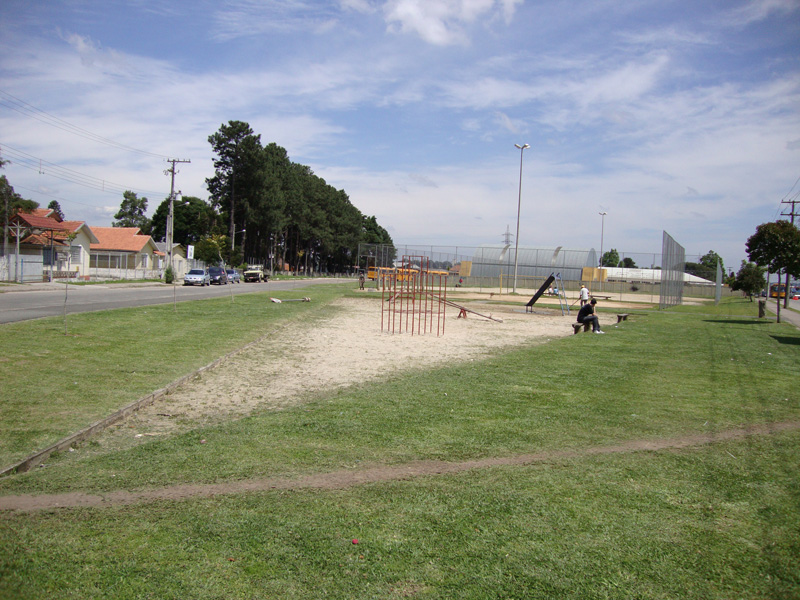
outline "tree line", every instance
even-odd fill
[[[272,142],[263,146],[259,135],[255,134],[249,124],[239,121],[230,121],[208,138],[214,153],[214,175],[206,180],[208,200],[187,196],[175,201],[173,216],[173,242],[195,246],[195,257],[210,264],[222,261],[231,265],[250,263],[262,264],[273,270],[288,265],[294,272],[344,272],[357,264],[358,243],[393,244],[391,237],[373,216],[365,216],[351,203],[347,193],[328,184],[308,166],[292,162],[285,149]],[[129,191],[124,194],[120,210],[115,216],[114,226],[135,226],[158,240],[165,238],[169,208],[168,197],[158,206],[151,219],[146,218],[147,200]]]
[[[716,272],[718,262],[724,274],[725,271],[723,259],[719,254],[712,250],[699,258],[699,262],[694,262],[686,261],[684,264],[684,272],[712,281],[716,280]],[[608,251],[603,253],[601,259],[601,267],[617,267],[630,269],[639,268],[631,257],[626,257],[621,260],[619,253],[616,248],[612,248]]]

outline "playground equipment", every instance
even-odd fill
[[[459,309],[459,318],[466,318],[467,312],[496,322],[503,320],[472,310],[447,299],[447,271],[429,269],[429,259],[424,256],[414,256],[404,255],[401,264],[406,266],[379,275],[379,285],[382,292],[381,331],[389,333],[409,333],[418,335],[436,332],[437,336],[445,334],[445,308],[449,306]]]
[[[554,282],[556,283],[555,291],[558,298],[560,307],[562,312],[562,316],[570,313],[570,307],[568,301],[567,301],[563,282],[559,273],[551,273],[544,283],[529,301],[526,305],[526,313],[530,308],[530,312],[533,312],[533,306],[536,302]]]
[[[533,306],[535,303],[545,292],[548,289],[555,279],[555,277],[552,273],[545,281],[543,284],[525,306],[526,306],[526,313],[530,308],[530,312],[533,312]]]
[[[419,335],[433,332],[435,327],[437,336],[445,334],[445,310],[447,287],[447,274],[430,273],[428,257],[414,256],[403,255],[402,265],[419,265],[418,269],[406,268],[386,272],[380,280],[382,295],[381,330],[390,333],[402,333],[407,332]]]
[[[289,299],[281,299],[270,297],[271,302],[280,304],[286,302],[310,302],[312,298],[308,297]]]

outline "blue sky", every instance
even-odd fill
[[[800,0],[527,1],[523,0],[200,0],[184,1],[4,0],[0,5],[0,156],[13,162],[2,171],[19,193],[44,205],[57,198],[68,218],[108,226],[122,199],[121,190],[130,188],[149,198],[151,213],[169,192],[165,157],[192,159],[181,167],[175,184],[184,194],[207,198],[204,181],[214,173],[208,136],[230,120],[247,121],[265,144],[274,141],[332,185],[345,190],[362,213],[376,216],[398,244],[468,245],[502,242],[505,230],[515,231],[520,178],[520,152],[513,144],[530,144],[523,157],[520,245],[600,249],[601,224],[605,245],[627,253],[659,253],[664,229],[694,256],[715,249],[734,270],[745,257],[745,242],[758,224],[779,218],[782,200],[796,196],[800,174]]]

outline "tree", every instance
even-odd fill
[[[719,263],[722,270],[723,274],[725,273],[724,261],[715,251],[711,250],[706,254],[699,258],[700,264],[714,271],[714,281],[716,278],[717,263]]]
[[[223,250],[226,248],[227,237],[220,235],[212,235],[199,240],[195,247],[195,258],[206,263],[208,265],[216,265],[220,264]]]
[[[3,214],[3,218],[4,224],[9,219],[17,212],[21,212],[28,213],[39,207],[38,203],[34,201],[25,199],[15,191],[8,181],[4,174],[0,179],[0,199],[2,200]]]
[[[212,233],[217,219],[217,215],[211,206],[199,198],[190,196],[183,196],[181,202],[175,202],[173,209],[173,242],[184,245],[193,245],[202,238]],[[169,210],[169,197],[157,207],[152,217],[150,234],[154,240],[166,240],[166,228]]]
[[[138,227],[145,234],[149,234],[151,226],[150,219],[146,217],[147,205],[148,201],[146,197],[138,198],[137,194],[127,189],[123,194],[123,200],[120,206],[120,210],[113,216],[115,220],[112,224],[113,227]]]
[[[227,225],[208,228],[206,238],[227,234],[228,248],[220,248],[222,259],[235,264],[239,259],[239,247],[249,263],[274,266],[275,259],[283,266],[290,264],[297,270],[316,271],[345,270],[354,265],[358,244],[364,240],[363,214],[351,203],[345,191],[336,189],[314,173],[311,168],[291,161],[286,150],[274,142],[262,147],[260,137],[254,133],[248,124],[240,121],[230,121],[208,138],[216,157],[214,161],[215,175],[205,181],[209,191],[210,216],[219,213],[219,220]]]
[[[746,247],[749,258],[758,265],[767,268],[769,272],[779,274],[783,273],[796,277],[800,277],[800,230],[793,224],[785,220],[761,224],[756,229],[756,233],[747,240]],[[780,322],[780,298],[778,294],[777,301],[777,321]]]
[[[232,245],[235,241],[235,235],[238,230],[246,229],[245,225],[251,204],[263,188],[263,172],[264,154],[259,135],[255,135],[249,124],[239,121],[231,121],[226,125],[221,125],[219,131],[207,139],[217,157],[213,161],[215,176],[206,180],[207,187],[211,195],[212,205],[226,215],[229,223],[228,232]]]
[[[601,258],[601,267],[617,267],[620,261],[619,253],[616,249],[612,248],[612,249],[604,253]]]
[[[53,200],[49,203],[47,208],[53,210],[55,214],[61,221],[65,221],[65,217],[63,212],[58,201],[57,200]]]
[[[631,269],[636,268],[637,268],[637,266],[635,262],[632,258],[628,257],[625,257],[621,262],[619,267]]]
[[[17,212],[31,212],[39,206],[35,201],[25,199],[14,191],[4,174],[0,178],[0,208],[2,220],[3,233],[2,252],[6,256],[10,254],[8,247],[9,241],[9,235],[8,226],[10,218]],[[0,166],[6,162],[0,159]]]
[[[700,263],[686,261],[684,264],[684,272],[711,281],[716,281],[716,265],[712,268]]]
[[[753,296],[759,293],[766,286],[765,269],[752,262],[747,262],[743,260],[739,271],[731,284],[731,289],[735,291],[741,291],[750,298],[751,302],[753,301]]]

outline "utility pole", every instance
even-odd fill
[[[796,209],[796,205],[798,204],[797,195],[791,200],[785,200],[781,201],[781,204],[791,204],[791,210],[788,212],[780,213],[784,216],[790,216],[790,221],[793,225],[795,222],[795,216],[797,216]],[[790,275],[787,270],[785,278],[785,287],[784,308],[788,308],[788,303],[790,295]]]
[[[169,206],[166,232],[167,267],[172,271],[173,251],[173,238],[174,200],[175,195],[174,186],[176,172],[175,163],[190,163],[191,161],[187,159],[168,159],[167,162],[171,163],[171,167],[164,172],[171,176],[171,188],[169,200]]]

